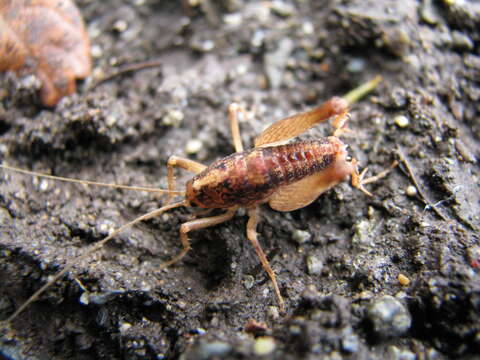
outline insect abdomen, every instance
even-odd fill
[[[187,183],[187,198],[191,204],[206,208],[225,208],[235,206],[249,206],[267,201],[270,195],[281,186],[290,184],[325,169],[333,163],[337,149],[335,144],[331,142],[329,138],[323,138],[315,141],[306,141],[283,145],[257,148],[234,154],[216,161],[202,172],[197,175]]]

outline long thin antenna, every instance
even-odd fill
[[[53,276],[54,277],[38,290],[24,303],[4,322],[9,323],[19,315],[47,289],[77,264],[91,255],[92,253],[101,248],[109,241],[125,229],[140,222],[159,215],[166,211],[182,206],[188,206],[188,201],[182,201],[159,208],[136,218],[114,230],[110,235],[94,244],[81,255],[78,257],[67,263],[63,269]]]
[[[0,168],[24,174],[46,178],[66,182],[83,184],[115,188],[129,190],[141,191],[157,193],[168,193],[180,195],[185,195],[185,191],[180,191],[161,189],[154,188],[150,187],[132,186],[122,185],[107,183],[98,182],[86,180],[74,179],[63,177],[45,174],[18,168],[3,164],[0,164]]]

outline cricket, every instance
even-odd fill
[[[367,168],[359,172],[357,160],[348,155],[347,146],[340,140],[340,136],[348,131],[349,107],[376,87],[382,78],[377,77],[341,97],[334,97],[312,110],[285,118],[274,123],[255,139],[253,148],[244,150],[240,135],[238,114],[246,111],[236,103],[227,107],[235,153],[220,159],[208,166],[186,158],[171,156],[167,163],[168,189],[161,189],[110,184],[48,175],[0,164],[0,169],[61,181],[123,189],[168,194],[166,203],[159,208],[138,217],[117,228],[106,237],[88,247],[82,255],[66,263],[63,268],[41,287],[5,321],[11,322],[42,294],[80,261],[86,259],[125,229],[177,207],[192,207],[207,210],[221,209],[225,212],[219,215],[196,218],[180,225],[179,232],[182,248],[180,252],[170,260],[162,264],[159,270],[179,262],[191,248],[188,235],[191,231],[207,228],[227,221],[233,217],[239,208],[245,208],[248,215],[246,234],[270,280],[280,311],[285,314],[285,303],[278,285],[276,276],[259,242],[256,229],[259,221],[260,205],[267,204],[276,211],[287,212],[307,206],[325,192],[347,178],[351,177],[351,185],[367,195],[373,196],[364,186],[386,176],[396,163],[375,176],[365,178]],[[332,136],[311,140],[290,141],[314,126],[330,119],[335,130]],[[195,174],[186,184],[184,190],[176,190],[174,168],[180,168]]]

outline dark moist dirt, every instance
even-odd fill
[[[437,1],[306,1],[262,2],[233,0],[222,3],[204,0],[196,8],[171,1],[83,1],[78,3],[88,25],[95,56],[94,75],[81,86],[79,93],[63,100],[54,110],[36,106],[38,82],[35,78],[1,74],[0,151],[3,163],[56,175],[107,182],[166,187],[165,163],[170,155],[185,156],[207,164],[233,152],[226,112],[227,105],[236,100],[256,113],[241,123],[242,137],[247,145],[270,123],[344,93],[379,74],[385,79],[375,92],[352,108],[351,135],[344,137],[353,155],[374,174],[399,159],[402,165],[379,182],[367,186],[375,195],[371,199],[344,182],[307,207],[290,213],[279,213],[264,207],[258,231],[288,307],[287,315],[279,317],[270,283],[245,235],[246,217],[242,212],[230,222],[191,234],[192,249],[182,262],[158,273],[158,266],[180,251],[178,228],[193,212],[182,208],[127,230],[55,284],[10,325],[2,325],[1,352],[14,359],[221,359],[254,359],[288,359],[430,359],[469,358],[480,351],[479,147],[480,9],[475,2]],[[162,204],[163,199],[148,194],[69,184],[0,171],[0,317],[5,319],[53,274],[112,229]],[[371,309],[389,294],[406,315],[406,329],[387,319],[383,325],[392,330],[378,331]],[[97,81],[126,64],[159,59],[161,66],[117,76],[94,87]],[[308,136],[330,135],[332,128],[326,124],[311,131]],[[312,236],[302,243],[297,230],[305,230]],[[411,282],[403,287],[397,277],[404,274]],[[263,335],[274,350],[269,352],[262,347]],[[183,184],[190,175],[181,171],[177,183]],[[413,180],[419,185],[414,195]]]

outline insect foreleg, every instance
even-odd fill
[[[170,193],[167,200],[167,205],[171,202],[175,194],[174,195],[175,184],[174,167],[180,167],[188,171],[192,172],[196,174],[204,170],[207,166],[192,160],[175,156],[170,156],[167,162],[168,186]]]

